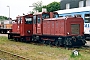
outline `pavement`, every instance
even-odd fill
[[[85,41],[88,42],[84,45],[89,46],[90,46],[90,41]]]
[[[8,34],[0,34],[0,36],[4,36],[8,37]]]

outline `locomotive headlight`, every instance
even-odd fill
[[[30,30],[29,30],[26,32],[30,34]]]
[[[67,36],[68,35],[71,33],[67,32]]]
[[[10,33],[10,31],[7,31],[7,33]]]

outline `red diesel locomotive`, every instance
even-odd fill
[[[8,39],[13,39],[17,41],[20,41],[18,40],[26,42],[30,41],[42,43],[47,44],[58,46],[62,46],[60,45],[67,46],[81,46],[85,45],[86,42],[84,36],[84,22],[83,18],[79,17],[59,17],[58,13],[54,12],[41,12],[43,13],[34,14],[30,14],[22,16],[18,16],[16,20],[16,24],[15,22],[12,27],[12,32],[8,34]]]

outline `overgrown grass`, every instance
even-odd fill
[[[33,60],[90,60],[90,50],[87,51],[86,49],[82,49],[79,51],[80,55],[75,57],[71,57],[72,55],[72,50],[68,50],[63,48],[57,47],[59,48],[55,47],[53,47],[42,45],[44,46],[40,45],[37,45],[24,43],[12,41],[8,40],[7,37],[0,37],[0,49],[1,49],[14,53],[18,54],[25,57],[29,58]]]

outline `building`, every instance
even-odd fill
[[[90,6],[90,0],[61,0],[60,4],[60,8],[61,10],[66,9],[76,8],[83,7]]]

